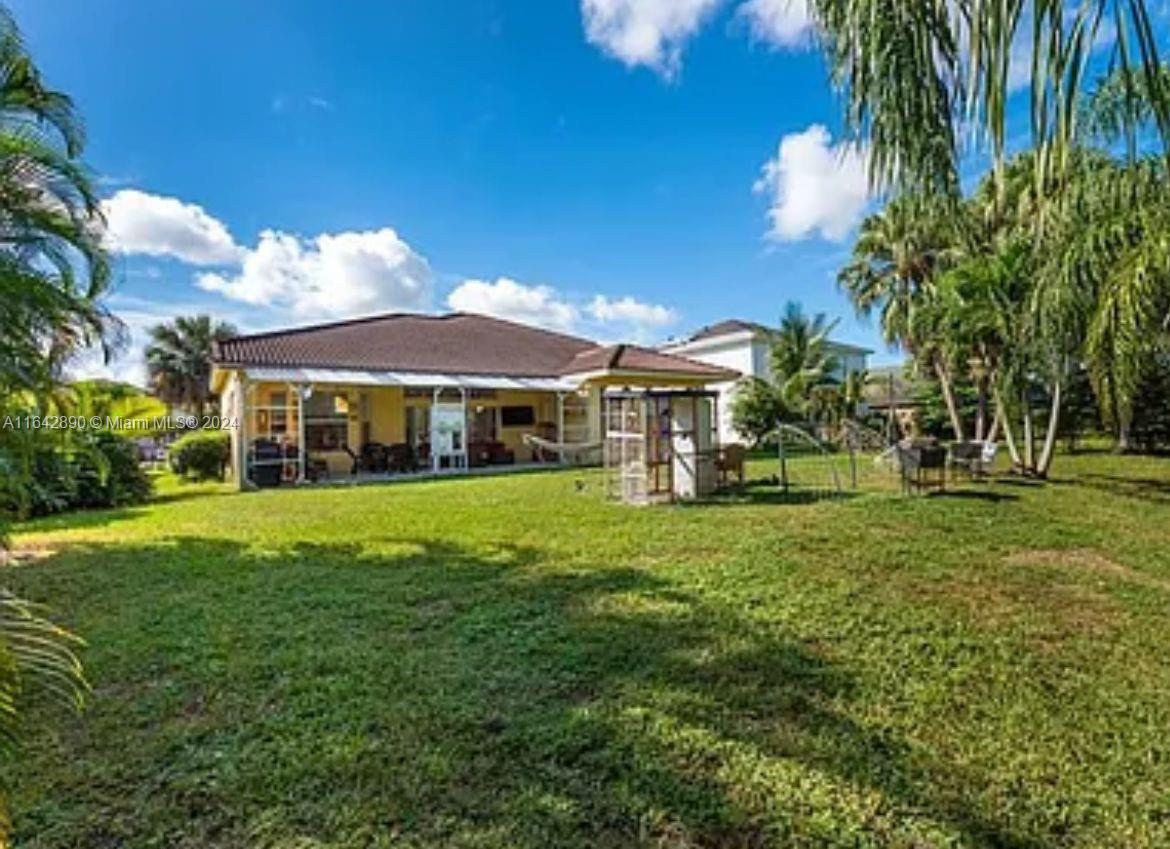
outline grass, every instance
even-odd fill
[[[946,496],[904,498],[887,492],[785,505],[766,487],[705,506],[638,509],[603,503],[596,473],[563,472],[388,486],[230,495],[218,487],[168,486],[152,506],[45,520],[20,529],[15,546],[31,555],[2,578],[85,636],[93,695],[81,719],[39,710],[13,797],[18,846],[29,847],[800,847],[1166,847],[1170,834],[1170,461],[1094,455],[1062,458],[1050,485],[997,482]]]

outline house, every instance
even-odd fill
[[[665,344],[660,350],[674,356],[681,356],[747,376],[771,380],[771,348],[775,330],[759,323],[735,319],[730,319],[705,327],[685,339]],[[843,381],[848,374],[865,371],[871,350],[834,341],[828,341],[827,348],[834,361],[833,378]],[[741,438],[732,425],[732,404],[738,378],[720,382],[714,385],[720,391],[719,416],[719,437],[721,442],[730,443]]]
[[[600,445],[603,398],[607,389],[656,388],[688,389],[736,379],[731,369],[633,345],[601,345],[585,339],[476,314],[425,315],[396,313],[231,338],[214,346],[212,383],[232,435],[231,462],[233,477],[241,487],[372,473],[461,470],[476,466],[517,464],[555,459],[524,439],[531,435],[559,444]]]

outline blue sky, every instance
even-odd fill
[[[401,0],[392,3],[250,2],[146,3],[136,0],[15,0],[13,10],[50,83],[74,95],[89,127],[88,163],[100,174],[121,272],[112,304],[137,333],[154,320],[199,309],[256,329],[397,309],[478,308],[601,338],[655,341],[730,316],[773,321],[790,298],[841,318],[838,337],[881,349],[875,329],[856,319],[833,282],[865,204],[861,161],[838,150],[840,110],[818,56],[803,45],[800,8],[779,0]],[[140,352],[133,349],[113,373],[140,376]]]

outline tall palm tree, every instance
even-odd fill
[[[236,334],[234,327],[226,322],[215,322],[207,315],[176,317],[173,322],[156,325],[151,330],[151,342],[145,350],[149,377],[156,394],[164,401],[185,407],[196,413],[205,412],[212,398],[209,386],[213,343],[227,339]]]
[[[1154,0],[915,0],[809,0],[834,79],[844,96],[845,116],[851,130],[870,145],[872,177],[876,185],[893,186],[901,193],[959,196],[959,164],[966,144],[973,139],[990,145],[996,184],[1007,157],[1007,111],[1021,45],[1031,53],[1029,104],[1032,141],[1040,163],[1035,175],[1041,196],[1065,173],[1070,153],[1082,131],[1077,98],[1084,91],[1095,44],[1104,27],[1116,33],[1112,59],[1127,98],[1145,86],[1150,114],[1164,145],[1170,140],[1170,89],[1161,77]],[[1121,110],[1121,122],[1132,122],[1132,110]]]
[[[863,222],[849,262],[838,275],[838,280],[860,315],[867,316],[879,311],[883,337],[887,343],[901,348],[932,370],[939,382],[956,438],[962,440],[964,431],[954,392],[954,377],[945,352],[939,347],[937,338],[925,331],[919,315],[934,297],[938,275],[956,260],[964,230],[959,214],[962,208],[919,197],[894,198],[886,207]]]
[[[69,97],[47,87],[27,52],[11,15],[0,6],[0,306],[0,391],[6,395],[17,389],[45,391],[70,353],[80,346],[115,341],[117,325],[99,302],[110,281],[109,263],[101,243],[102,229],[98,202],[86,170],[78,159],[84,142],[84,129]]]
[[[69,97],[46,87],[9,12],[0,6],[0,414],[31,398],[40,401],[48,396],[63,362],[79,346],[110,341],[115,324],[99,302],[109,283],[109,266],[101,241],[102,230],[96,195],[79,157],[84,143],[84,129]],[[7,843],[6,783],[14,773],[9,763],[18,733],[23,694],[41,688],[75,705],[85,687],[70,635],[41,618],[33,608],[0,588],[0,774],[0,846]],[[0,449],[0,485],[11,486],[21,464],[8,450],[10,439]],[[7,549],[4,523],[0,515],[0,548]]]

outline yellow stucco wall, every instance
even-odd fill
[[[357,453],[364,441],[396,444],[406,441],[406,408],[411,406],[429,408],[432,402],[431,394],[409,397],[402,387],[348,387],[318,386],[316,391],[345,393],[349,403],[348,445]],[[261,427],[266,416],[271,417],[272,410],[261,412],[253,407],[272,405],[272,393],[284,393],[288,428],[283,438],[294,443],[299,439],[295,394],[284,383],[254,383],[250,389],[248,433],[249,441],[268,434],[267,427]],[[533,406],[536,423],[557,423],[556,393],[529,391],[496,390],[493,397],[469,397],[467,402],[469,419],[478,407],[492,409],[508,406]],[[523,435],[537,431],[536,425],[503,427],[501,423],[497,430],[497,438],[515,453],[517,461],[525,461],[531,458],[531,451],[523,442]],[[351,459],[344,451],[316,451],[313,456],[328,460],[331,473],[343,473],[349,470]],[[456,396],[449,392],[448,399]]]

